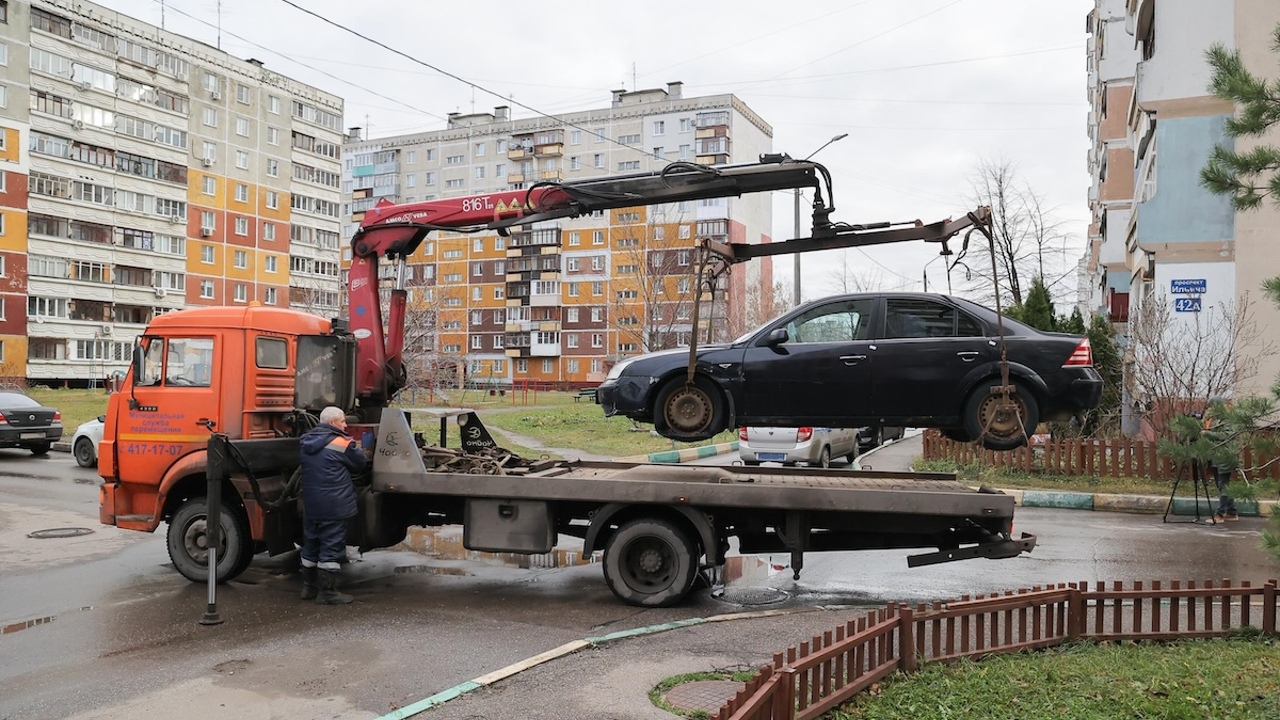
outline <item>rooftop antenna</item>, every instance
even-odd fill
[[[638,85],[636,68],[636,64],[633,60],[633,91],[638,91]]]
[[[165,28],[165,0],[160,0],[161,17],[161,21],[160,26],[163,31]]]
[[[216,5],[217,17],[217,42],[216,47],[221,51],[221,0],[218,0]]]

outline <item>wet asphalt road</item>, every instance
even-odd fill
[[[685,607],[642,611],[615,602],[594,565],[549,569],[507,567],[473,560],[444,561],[407,552],[372,552],[347,570],[356,605],[332,609],[296,600],[297,580],[282,562],[262,559],[220,593],[221,626],[198,625],[205,606],[204,586],[187,582],[169,568],[163,538],[97,526],[94,474],[57,455],[41,460],[11,450],[0,453],[0,639],[0,718],[367,718],[371,718],[572,640],[677,620],[750,610],[789,610],[785,616],[701,625],[600,645],[535,668],[422,714],[425,718],[670,718],[649,704],[646,691],[663,678],[683,672],[760,664],[778,651],[888,601],[920,601],[1059,582],[1125,579],[1221,579],[1261,581],[1280,575],[1280,568],[1256,548],[1263,520],[1250,519],[1220,527],[1160,523],[1160,517],[1031,509],[1018,510],[1017,529],[1039,535],[1041,545],[1028,557],[998,561],[978,560],[907,570],[903,551],[810,554],[800,581],[762,565],[728,588],[723,600],[701,592]],[[79,538],[36,540],[25,537],[33,528],[90,527],[95,533]],[[765,559],[783,566],[782,556]]]

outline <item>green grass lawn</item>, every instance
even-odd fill
[[[918,720],[922,718],[980,720],[1112,720],[1119,718],[1162,720],[1273,720],[1280,717],[1280,641],[1258,637],[1169,643],[1117,644],[1076,643],[1044,651],[946,665],[930,664],[911,676],[895,675],[826,716],[824,720]]]
[[[108,394],[102,389],[91,390],[87,389],[53,389],[42,387],[36,387],[25,390],[26,394],[44,405],[55,408],[61,412],[65,438],[69,440],[71,435],[79,425],[106,412]]]
[[[983,484],[1005,488],[1069,491],[1076,492],[1157,495],[1169,495],[1171,488],[1170,482],[1145,478],[1133,478],[1086,476],[1057,476],[990,468],[979,465],[961,465],[949,460],[928,460],[918,459],[912,464],[916,470],[924,472],[954,472],[961,481],[971,485]],[[1179,485],[1179,495],[1192,496],[1192,483],[1184,482]]]

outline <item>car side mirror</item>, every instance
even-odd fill
[[[105,423],[105,414],[103,415],[99,415],[96,419],[100,422]]]
[[[775,346],[789,341],[789,334],[786,328],[775,328],[766,336],[766,344],[769,346]]]

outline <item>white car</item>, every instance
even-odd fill
[[[98,443],[103,439],[105,420],[105,414],[84,423],[77,427],[72,439],[72,453],[78,465],[88,468],[96,468],[98,456],[97,451]]]
[[[847,458],[851,463],[858,453],[857,429],[814,427],[783,428],[771,427],[744,427],[739,429],[739,455],[745,465],[757,465],[763,462],[776,462],[786,465],[795,465],[802,462],[812,466],[829,467],[835,458]]]

